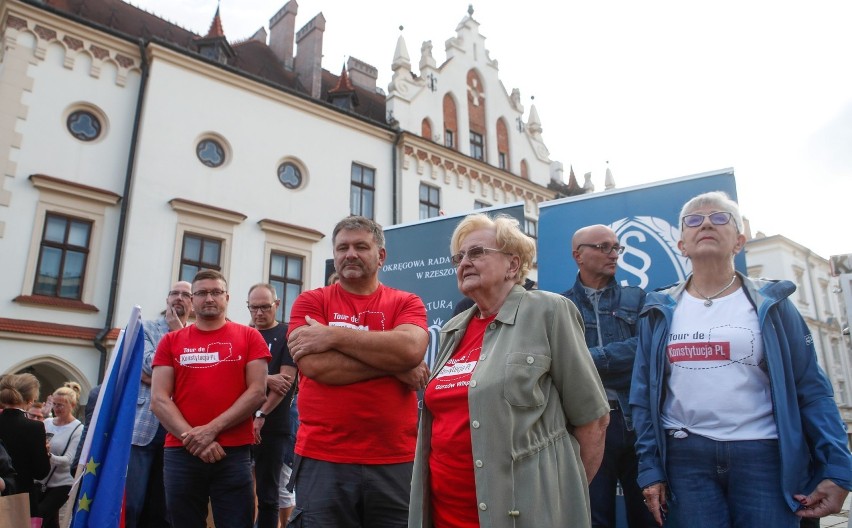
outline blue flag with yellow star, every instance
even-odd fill
[[[71,524],[72,528],[117,527],[121,525],[122,507],[131,442],[134,425],[144,347],[144,340],[140,308],[136,306],[133,310],[127,327],[123,330],[113,351],[105,379],[102,384],[95,409],[81,453],[79,491],[77,495]]]

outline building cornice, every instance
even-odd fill
[[[141,68],[138,44],[130,39],[124,39],[63,13],[57,12],[49,6],[40,6],[14,0],[7,0],[0,4],[0,18],[4,35],[4,44],[8,47],[17,45],[17,33],[28,32],[36,39],[34,54],[37,59],[42,60],[46,57],[48,46],[59,44],[64,50],[63,64],[66,68],[73,69],[78,56],[83,54],[92,59],[89,73],[92,77],[99,78],[103,64],[110,63],[117,69],[116,84],[124,86],[130,72],[139,72]]]
[[[285,236],[301,239],[312,243],[316,243],[325,237],[324,233],[313,229],[269,219],[261,219],[258,224],[263,231]]]
[[[65,180],[58,178],[41,174],[33,174],[29,178],[33,185],[35,187],[41,191],[52,191],[58,193],[85,199],[89,201],[101,203],[107,205],[115,205],[121,200],[121,196],[111,191],[106,190]]]
[[[193,215],[206,218],[207,219],[236,225],[241,223],[246,220],[247,216],[241,213],[225,209],[210,205],[179,198],[174,198],[168,202],[174,211],[180,213]]]
[[[461,186],[461,178],[465,177],[473,181],[481,181],[483,185],[487,185],[537,203],[554,199],[554,191],[506,171],[465,155],[455,150],[408,132],[402,132],[403,139],[400,143],[404,157],[404,168],[408,168],[411,160],[417,163],[417,172],[422,174],[425,163],[441,170],[432,172],[433,178],[437,178],[436,172],[443,172],[444,183],[450,184],[452,173],[457,176]]]

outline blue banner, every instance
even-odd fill
[[[737,196],[733,169],[726,169],[652,184],[596,193],[540,204],[538,251],[538,288],[555,292],[564,292],[574,285],[578,269],[572,255],[571,239],[575,231],[582,227],[595,224],[607,225],[617,233],[620,243],[627,247],[619,259],[616,278],[621,284],[637,286],[649,291],[684,280],[691,271],[691,263],[682,255],[676,244],[680,239],[679,213],[683,204],[696,195],[711,191],[724,191],[736,202]],[[746,263],[743,251],[735,259],[736,269],[746,274]]]
[[[522,228],[524,224],[524,213],[523,204],[513,204],[508,206],[480,209],[464,214],[434,218],[414,223],[392,226],[384,229],[387,253],[386,261],[379,274],[380,281],[388,286],[413,293],[420,296],[426,306],[430,335],[430,341],[426,357],[427,364],[432,365],[438,346],[440,328],[450,319],[456,304],[464,298],[458,289],[455,270],[450,260],[450,242],[452,234],[459,222],[471,213],[485,213],[492,217],[501,214],[512,216],[519,220]]]
[[[71,497],[77,497],[71,524],[72,528],[116,527],[121,525],[121,513],[139,386],[144,348],[144,341],[140,308],[136,306],[133,310],[128,325],[122,333],[112,355],[106,377],[102,385],[81,455],[81,464],[77,474],[82,473],[78,495],[72,493]]]

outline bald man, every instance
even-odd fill
[[[185,327],[192,312],[191,283],[183,281],[173,284],[167,295],[165,310],[158,319],[143,321],[144,347],[142,371],[134,425],[126,488],[126,502],[125,527],[130,528],[140,526],[162,528],[171,526],[166,517],[165,495],[163,476],[163,452],[166,431],[150,410],[152,362],[158,343],[165,334]]]
[[[616,491],[619,480],[624,491],[628,524],[632,528],[656,526],[643,502],[643,497],[637,483],[637,458],[634,448],[635,436],[630,419],[628,401],[632,369],[637,345],[636,326],[638,315],[644,303],[645,292],[638,287],[620,286],[615,279],[618,260],[624,249],[620,244],[617,236],[608,226],[594,225],[582,228],[575,233],[572,240],[572,255],[580,269],[573,288],[563,293],[579,308],[585,323],[585,339],[608,396],[611,410],[604,455],[601,467],[589,486],[593,527],[616,527]]]

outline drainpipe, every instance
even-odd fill
[[[119,275],[121,266],[128,211],[132,186],[134,168],[143,102],[149,73],[149,67],[146,57],[146,40],[140,39],[138,43],[141,63],[141,74],[140,85],[138,93],[127,165],[121,204],[114,256],[107,311],[103,329],[99,331],[94,340],[94,346],[99,350],[100,354],[98,381],[102,381],[105,373],[107,354],[107,349],[103,342],[105,338],[113,327]]]

